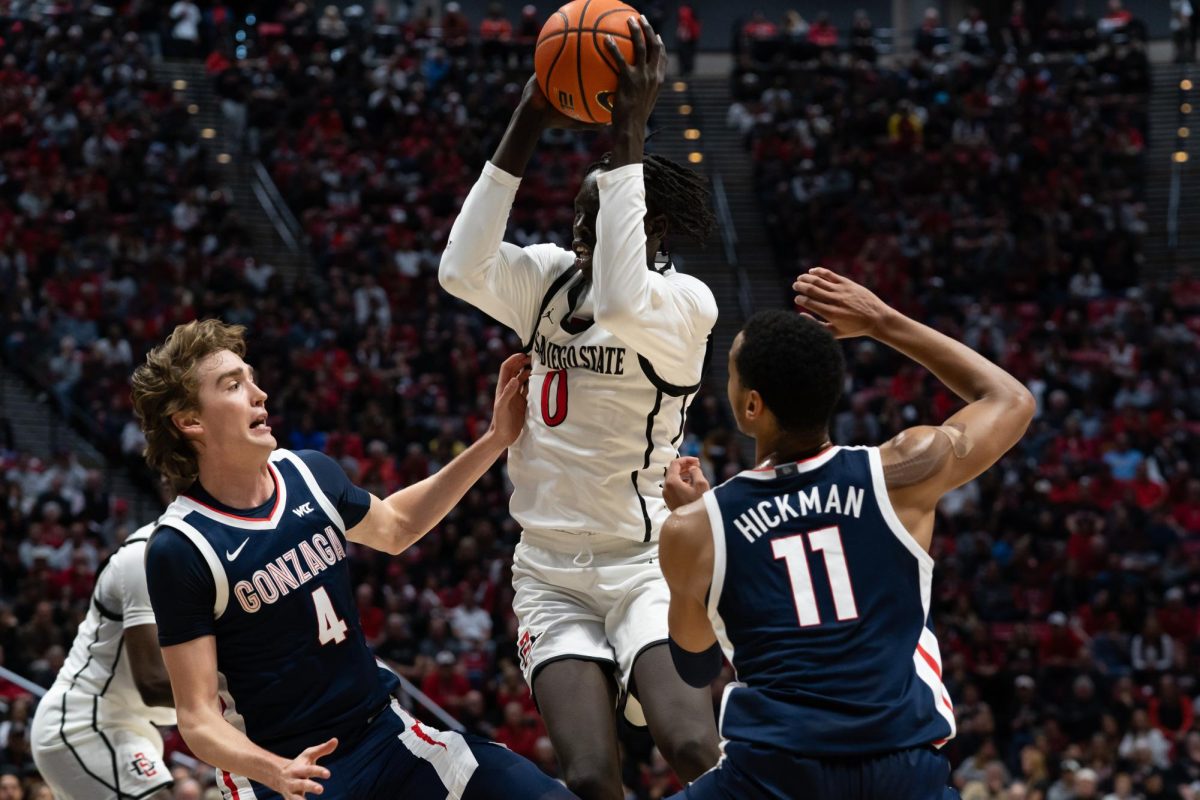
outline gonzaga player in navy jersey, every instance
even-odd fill
[[[266,397],[244,360],[243,328],[212,320],[180,326],[135,372],[133,399],[147,437],[146,461],[169,477],[181,493],[162,518],[147,547],[146,565],[149,591],[184,738],[197,756],[218,768],[218,782],[227,800],[300,799],[309,794],[346,798],[566,799],[574,795],[502,746],[422,727],[390,699],[393,680],[378,668],[361,632],[346,555],[348,541],[398,554],[436,524],[520,433],[525,410],[526,357],[514,355],[501,368],[492,426],[482,438],[435,475],[381,500],[352,485],[334,462],[320,453],[277,450],[267,422]]]
[[[963,345],[899,314],[855,282],[818,267],[796,280],[797,303],[826,321],[782,311],[759,313],[748,322],[730,351],[728,394],[739,429],[755,438],[758,465],[710,491],[693,458],[673,462],[665,494],[674,511],[663,529],[660,558],[671,592],[669,624],[674,662],[686,681],[705,686],[718,675],[724,653],[737,672],[722,701],[720,728],[726,744],[720,764],[676,797],[691,800],[938,800],[958,795],[947,787],[949,761],[937,750],[956,733],[953,706],[941,680],[941,658],[929,617],[933,560],[929,554],[936,503],[943,494],[983,473],[1019,440],[1033,415],[1033,397],[1016,379]],[[829,424],[844,383],[844,362],[835,337],[870,336],[921,363],[968,404],[939,427],[913,427],[879,447],[836,447],[829,441]]]

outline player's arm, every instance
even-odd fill
[[[1005,370],[959,342],[893,310],[865,287],[820,267],[798,277],[794,287],[798,294],[795,303],[824,317],[826,326],[839,338],[867,335],[901,352],[930,371],[967,404],[939,427],[927,426],[906,430],[881,447],[889,494],[902,521],[927,548],[933,525],[925,525],[943,494],[975,478],[999,460],[1022,437],[1034,415],[1035,402],[1027,388]]]
[[[713,628],[707,614],[706,599],[711,583],[714,555],[710,524],[703,500],[697,500],[674,511],[665,522],[660,535],[659,552],[660,564],[670,592],[668,620],[671,654],[677,670],[685,681],[695,687],[707,686],[719,675],[723,661]]]
[[[192,752],[201,760],[225,771],[246,777],[275,789],[287,800],[302,800],[305,794],[323,794],[323,788],[316,780],[329,778],[329,770],[317,764],[316,760],[332,752],[337,746],[336,738],[308,749],[291,761],[255,744],[243,733],[226,721],[221,714],[218,695],[216,641],[214,636],[208,635],[184,643],[163,648],[163,655],[174,692],[179,729]]]
[[[156,617],[163,662],[170,680],[180,732],[195,755],[215,767],[250,778],[277,790],[285,800],[303,800],[304,793],[319,794],[324,790],[314,779],[328,778],[328,771],[314,762],[336,748],[336,739],[308,749],[291,761],[256,745],[223,718],[218,695],[215,619],[216,586],[213,574],[198,549],[182,535],[168,527],[159,529],[149,541],[145,553],[145,570],[148,593]]]
[[[506,359],[500,370],[492,423],[488,430],[480,439],[436,473],[383,499],[372,497],[370,507],[363,519],[346,533],[348,539],[391,554],[401,553],[440,522],[496,460],[520,435],[525,420],[529,357],[518,354]]]
[[[158,630],[156,624],[144,624],[124,629],[125,645],[128,655],[132,677],[136,688],[143,702],[148,706],[172,707],[174,703],[171,685],[158,642]]]
[[[546,269],[537,256],[539,251],[504,243],[503,238],[512,206],[525,169],[544,129],[574,127],[574,122],[553,109],[543,96],[535,78],[531,78],[496,152],[469,193],[451,230],[439,267],[439,281],[445,290],[482,310],[526,338],[544,288]]]
[[[643,166],[645,129],[665,74],[667,58],[660,39],[645,20],[629,25],[635,48],[635,62],[628,64],[614,43],[605,44],[622,68],[613,114],[614,145],[610,169],[597,175],[600,199],[593,264],[593,279],[596,321],[650,361],[667,380],[686,385],[696,382],[695,347],[706,340],[717,318],[717,305],[710,289],[698,280],[684,275],[663,276],[646,268],[647,225],[666,225],[662,217],[648,221]],[[693,345],[680,347],[680,341]]]
[[[162,657],[158,641],[158,630],[148,589],[144,559],[144,547],[131,545],[118,551],[103,574],[101,585],[97,586],[97,602],[102,594],[107,605],[115,599],[119,602],[124,638],[132,679],[143,702],[150,707],[172,707],[174,703],[169,679]],[[154,528],[148,525],[134,534],[149,534]]]

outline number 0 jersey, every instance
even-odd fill
[[[147,548],[147,577],[162,646],[167,647],[212,634],[216,640],[219,695],[225,718],[259,745],[288,758],[334,735],[345,735],[365,726],[369,717],[386,707],[392,686],[381,673],[361,631],[346,554],[345,532],[363,519],[370,504],[369,494],[351,484],[337,464],[321,453],[278,450],[271,455],[267,466],[276,485],[272,497],[259,510],[239,511],[223,507],[197,486],[168,506]]]
[[[669,461],[677,455],[689,406],[699,386],[717,309],[711,290],[695,277],[679,273],[668,263],[647,268],[646,209],[642,164],[633,164],[601,173],[597,179],[600,201],[590,281],[575,268],[576,254],[549,243],[521,248],[501,241],[520,180],[488,163],[454,224],[438,273],[443,286],[515,331],[533,356],[526,428],[510,451],[508,464],[514,488],[509,510],[523,529],[614,536],[638,542],[654,542],[669,512],[662,499],[662,484]]]
[[[929,619],[933,560],[903,527],[890,504],[878,448],[832,447],[808,461],[741,473],[703,496],[714,536],[714,570],[707,611],[719,641],[737,676],[723,698],[720,727],[725,739],[769,746],[809,757],[842,757],[883,753],[927,745],[941,746],[955,735],[954,709],[942,683],[940,650]]]

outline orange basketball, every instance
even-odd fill
[[[612,103],[618,83],[617,65],[605,44],[605,36],[612,35],[626,60],[632,64],[634,51],[627,19],[638,16],[638,12],[619,0],[573,0],[554,13],[541,30],[535,50],[535,68],[540,87],[552,104],[565,115],[586,122],[607,124],[611,122]]]

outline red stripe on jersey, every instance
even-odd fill
[[[414,720],[411,726],[411,729],[416,737],[428,744],[442,747],[444,749],[448,749],[445,744],[432,738],[432,737],[421,728],[420,723]]]
[[[941,680],[942,672],[940,667],[932,656],[919,644],[918,644],[916,649],[936,675],[939,680]]]
[[[229,772],[223,771],[222,772],[223,781],[231,793],[232,800],[240,800],[240,795],[236,786],[233,781],[232,777]]]
[[[275,515],[278,508],[281,494],[280,489],[280,480],[277,472],[273,465],[268,462],[268,468],[274,484],[275,501],[267,517],[249,517],[233,514],[214,507],[203,502],[189,495],[184,495],[190,500],[206,508],[215,513],[238,520],[250,522],[260,522],[268,520]]]

